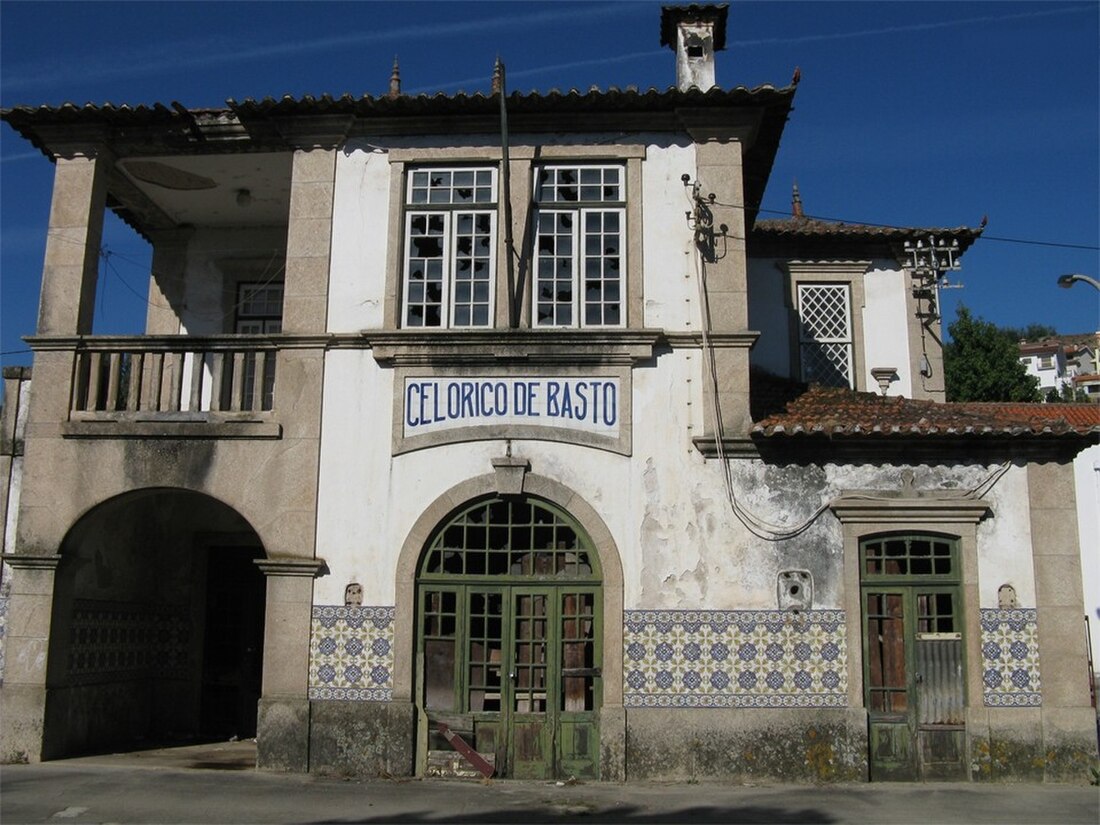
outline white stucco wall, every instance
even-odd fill
[[[998,608],[998,591],[1001,585],[1010,584],[1016,590],[1018,606],[1033,609],[1036,605],[1034,565],[1031,553],[1029,490],[1026,468],[1012,464],[984,497],[991,503],[992,518],[987,518],[977,525],[980,608]]]
[[[681,176],[686,173],[695,176],[695,145],[660,147],[651,143],[647,148],[646,160],[643,165],[643,223],[642,246],[644,269],[644,322],[646,327],[679,331],[700,329],[699,284],[692,234],[684,213],[691,208]]]
[[[1079,453],[1074,462],[1078,526],[1080,544],[1084,603],[1090,626],[1093,662],[1100,668],[1100,445],[1094,445]]]
[[[391,170],[388,154],[363,142],[351,143],[337,155],[328,313],[329,332],[346,333],[382,327],[390,212],[389,198]]]
[[[869,391],[878,392],[878,386],[870,371],[877,367],[894,367],[899,379],[890,383],[886,395],[912,397],[912,368],[907,334],[908,322],[906,306],[906,275],[902,271],[874,267],[864,275],[863,348],[864,382]]]
[[[699,349],[675,349],[632,371],[633,439],[631,455],[552,441],[512,440],[512,453],[530,461],[531,471],[570,487],[602,516],[618,548],[624,572],[625,608],[775,609],[777,572],[786,569],[809,569],[815,578],[815,608],[843,608],[841,524],[827,511],[798,537],[776,543],[753,535],[732,511],[720,462],[704,459],[690,439],[702,432],[705,362]],[[394,372],[379,366],[369,350],[332,350],[326,356],[316,548],[332,572],[316,581],[315,603],[340,604],[349,581],[364,585],[364,604],[393,605],[396,562],[410,530],[428,505],[458,483],[492,471],[491,459],[505,455],[504,439],[445,445],[392,456]],[[386,273],[391,169],[388,154],[365,142],[338,155],[329,306],[330,330],[343,333],[381,326]],[[682,174],[694,171],[694,149],[631,134],[621,140],[646,145],[642,185],[645,325],[679,331],[699,328],[698,276],[693,265]],[[735,460],[730,467],[734,494],[741,505],[777,527],[798,525],[823,504],[848,490],[899,490],[900,467],[869,465],[771,467],[759,460]],[[996,516],[978,527],[983,606],[996,606],[996,590],[1008,570],[1023,604],[1034,603],[1028,535],[1026,473],[1012,467],[990,492]],[[895,394],[909,391],[904,288],[901,272],[875,268],[865,280],[866,366],[896,366],[902,379],[891,388]],[[749,263],[750,326],[762,332],[751,361],[783,376],[789,372],[789,319],[784,298],[784,275],[770,259]],[[915,467],[917,489],[970,489],[982,483],[997,467],[977,465],[957,467]]]

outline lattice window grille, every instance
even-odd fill
[[[846,284],[799,284],[798,289],[800,356],[802,379],[809,382],[835,386],[852,386],[853,371],[850,308],[850,287]]]

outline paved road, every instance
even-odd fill
[[[753,786],[653,783],[623,785],[592,783],[562,786],[544,782],[491,781],[344,780],[330,777],[276,774],[251,769],[248,752],[226,750],[199,758],[185,752],[145,759],[138,755],[67,760],[36,765],[4,766],[0,771],[0,820],[5,825],[20,823],[490,823],[713,823],[997,823],[1087,823],[1100,823],[1100,788],[1086,786],[933,784],[865,784],[818,787],[782,785]]]

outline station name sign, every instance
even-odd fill
[[[619,436],[620,382],[619,377],[582,377],[510,376],[491,377],[406,378],[404,389],[403,432],[408,437],[459,428],[516,425],[563,428],[611,437]]]

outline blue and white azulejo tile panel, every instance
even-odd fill
[[[312,612],[312,627],[310,649],[309,698],[323,700],[388,701],[392,698],[393,647],[395,607],[378,607],[314,606]]]
[[[982,660],[984,704],[991,707],[1029,707],[1041,705],[1041,687],[1038,646],[1037,614],[1035,609],[984,609],[980,610],[982,633]]]
[[[774,610],[748,611],[642,611],[625,611],[624,644],[624,704],[629,707],[711,707],[720,708],[847,707],[847,663],[845,617],[842,610],[813,610],[798,613]]]

